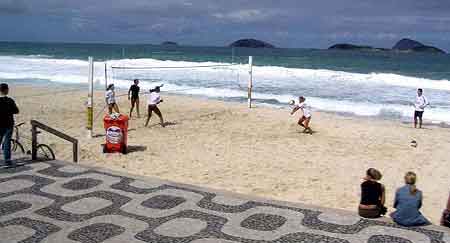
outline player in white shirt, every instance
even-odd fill
[[[146,121],[145,126],[147,126],[151,118],[153,110],[156,114],[157,114],[160,119],[160,123],[162,127],[165,127],[165,124],[161,112],[157,106],[159,103],[163,102],[163,101],[160,96],[160,89],[163,85],[159,86],[157,86],[153,89],[150,89],[150,92],[148,96],[148,102],[147,100],[148,106],[148,116]]]
[[[417,122],[419,119],[419,128],[422,128],[422,119],[425,107],[427,107],[429,104],[428,99],[423,95],[423,91],[420,87],[417,91],[416,101],[415,101],[414,105],[415,109],[414,116],[414,127],[417,128]]]
[[[311,120],[311,113],[309,108],[305,102],[306,99],[302,96],[300,96],[299,99],[299,104],[294,107],[291,113],[291,115],[292,115],[299,110],[302,110],[302,117],[299,119],[298,124],[299,125],[303,127],[304,127],[304,131],[302,132],[312,134],[312,131],[310,127],[309,128],[309,124]]]
[[[112,114],[113,109],[116,113],[120,113],[119,110],[115,97],[114,84],[109,84],[106,90],[105,96],[105,100],[108,107],[109,114]]]

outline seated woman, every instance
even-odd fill
[[[446,208],[443,213],[441,220],[441,225],[444,226],[449,227],[450,229],[450,194],[448,199]]]
[[[386,214],[387,209],[384,205],[385,201],[385,189],[383,185],[378,182],[382,177],[382,174],[377,170],[373,168],[368,169],[364,178],[364,181],[361,185],[361,199],[358,212],[361,217],[368,218],[377,218],[382,215]]]
[[[397,210],[391,214],[392,219],[398,224],[404,226],[418,226],[427,225],[431,223],[423,216],[419,210],[422,205],[422,193],[415,185],[417,178],[415,172],[407,172],[404,178],[406,185],[398,189],[395,196],[394,207]]]

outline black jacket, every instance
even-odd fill
[[[12,128],[14,125],[14,114],[18,114],[19,110],[14,100],[8,97],[4,96],[0,97],[0,128]]]

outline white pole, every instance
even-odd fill
[[[253,57],[251,56],[249,56],[249,74],[248,91],[248,107],[251,108],[252,103],[251,105],[252,99],[251,101],[252,89],[252,84],[253,80],[252,73],[253,61]]]
[[[104,68],[105,84],[105,91],[107,88],[108,84],[107,69],[107,64],[105,61]]]
[[[93,137],[93,92],[94,88],[93,84],[94,68],[93,58],[89,56],[89,73],[88,77],[89,89],[87,107],[87,111],[88,119],[87,121],[88,137],[91,138]]]

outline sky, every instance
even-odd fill
[[[450,51],[450,1],[444,0],[277,0],[108,0],[0,0],[0,40],[7,41],[83,42],[118,43],[139,43],[158,44],[164,41],[175,41],[182,45],[211,46],[225,46],[240,38],[254,38],[266,41],[278,47],[317,48],[326,48],[337,43],[349,43],[369,45],[379,47],[391,47],[401,38],[412,38]]]

